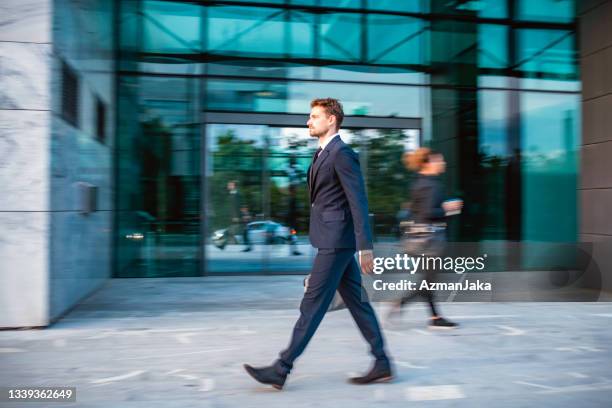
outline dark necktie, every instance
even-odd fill
[[[313,156],[312,162],[310,168],[310,183],[312,183],[312,179],[314,170],[314,165],[322,149],[323,148],[319,147]]]
[[[314,164],[318,158],[322,150],[322,149],[320,146],[315,153],[313,157],[312,164],[314,167]]]

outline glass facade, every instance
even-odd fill
[[[444,152],[449,166],[445,178],[448,194],[465,199],[464,213],[450,225],[454,241],[506,242],[511,241],[571,242],[576,240],[576,186],[580,91],[574,1],[443,1],[303,0],[198,2],[133,0],[119,2],[116,180],[116,277],[193,276],[218,273],[305,273],[313,254],[308,244],[308,198],[304,175],[316,146],[305,130],[310,99],[329,96],[342,99],[347,117],[343,137],[359,152],[368,190],[375,238],[381,244],[397,235],[395,215],[409,196],[410,176],[399,161],[403,152],[423,144]]]

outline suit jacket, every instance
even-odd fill
[[[311,244],[316,248],[354,248],[358,250],[373,249],[368,214],[368,204],[362,175],[357,154],[337,136],[325,148],[315,162],[309,169],[307,177],[311,203],[309,236]]]

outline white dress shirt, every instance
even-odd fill
[[[319,156],[321,153],[332,140],[339,136],[339,134],[337,134],[333,136],[325,141],[321,143],[321,141],[319,138],[319,148],[321,148],[321,152],[320,151]]]

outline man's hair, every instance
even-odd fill
[[[323,107],[325,111],[328,116],[332,115],[336,117],[336,123],[337,129],[340,129],[344,116],[343,109],[342,105],[339,100],[332,98],[321,98],[312,100],[310,105],[312,109],[316,106]]]

